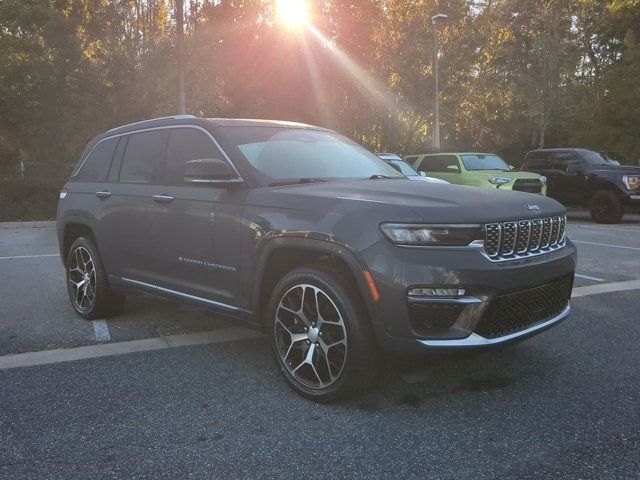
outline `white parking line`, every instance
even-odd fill
[[[107,343],[63,349],[37,351],[18,354],[0,355],[0,370],[57,363],[149,351],[196,345],[220,343],[257,338],[263,336],[260,332],[242,327],[233,327],[214,331],[166,336],[139,340],[111,343]],[[572,298],[577,298],[592,295],[640,289],[640,280],[635,280],[594,285],[573,288]]]
[[[176,335],[113,343],[108,343],[62,349],[48,350],[0,356],[0,370],[49,364],[117,355],[187,346],[228,342],[255,338],[263,336],[260,332],[241,327],[233,327],[214,331]]]
[[[598,294],[632,290],[640,289],[640,280],[633,280],[629,281],[625,281],[579,287],[574,288],[572,292],[572,298],[576,298],[581,297]]]
[[[572,242],[575,243],[582,244],[586,244],[595,246],[599,246],[615,248],[626,249],[631,250],[640,251],[640,247],[633,247],[617,245],[610,244],[606,244],[590,242],[574,240],[572,238]]]
[[[0,260],[24,259],[30,258],[49,257],[58,257],[61,255],[58,253],[54,254],[40,254],[30,255],[10,256],[0,257]]]
[[[604,282],[607,280],[596,277],[589,276],[581,274],[575,274],[575,277],[591,280],[599,282]]]
[[[581,228],[586,228],[603,231],[620,231],[638,233],[640,232],[640,228],[631,228],[609,227],[599,227],[595,226],[587,225],[572,224],[571,226],[575,226]]]
[[[96,341],[101,342],[107,342],[111,340],[110,334],[106,320],[94,320],[92,322]]]

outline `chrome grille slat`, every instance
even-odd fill
[[[486,236],[485,245],[485,250],[487,254],[491,257],[497,256],[499,254],[499,250],[501,241],[501,226],[498,222],[493,224],[487,224],[485,227]]]
[[[557,244],[559,239],[559,235],[560,219],[559,217],[552,217],[552,221],[551,236],[550,245],[553,246]]]
[[[542,219],[533,219],[532,222],[532,236],[530,245],[529,250],[533,251],[537,250],[540,246],[542,231]]]
[[[530,220],[498,222],[485,225],[485,242],[484,246],[485,254],[493,261],[500,261],[516,259],[544,253],[558,249],[565,245],[566,216],[560,216],[546,217]]]
[[[540,247],[542,249],[549,247],[551,238],[551,219],[548,217],[542,220],[542,235]]]
[[[504,222],[502,225],[502,240],[500,248],[500,254],[503,256],[513,255],[515,249],[517,233],[517,222]]]
[[[531,222],[528,220],[523,220],[518,222],[518,238],[516,244],[516,253],[522,253],[526,252],[529,248],[531,237]]]

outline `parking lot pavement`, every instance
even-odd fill
[[[640,277],[640,215],[625,215],[625,223],[614,225],[602,225],[591,222],[586,212],[579,212],[571,211],[568,216],[568,235],[576,243],[579,253],[576,285],[591,284],[595,283],[636,279]]]
[[[261,340],[183,348],[4,371],[0,372],[2,437],[0,475],[11,479],[56,478],[330,478],[466,478],[481,479],[636,478],[640,467],[640,383],[637,317],[632,306],[633,292],[577,300],[572,319],[553,330],[516,347],[475,356],[437,361],[426,369],[427,375],[420,383],[405,384],[388,372],[378,388],[363,398],[338,405],[315,405],[288,392],[269,363],[265,343]]]
[[[388,366],[378,387],[362,398],[338,405],[315,405],[288,392],[272,365],[263,339],[198,344],[207,334],[220,340],[233,324],[212,314],[149,297],[130,298],[123,316],[104,322],[110,339],[97,339],[100,329],[76,316],[68,304],[59,257],[33,257],[58,251],[53,228],[0,229],[0,366],[4,355],[59,348],[62,355],[82,349],[126,346],[139,339],[169,339],[161,349],[65,362],[0,370],[0,478],[267,478],[311,476],[344,478],[637,478],[640,470],[640,357],[639,290],[617,291],[574,298],[571,318],[552,330],[515,347],[478,354],[434,359],[416,369],[398,371]],[[640,280],[640,221],[613,226],[594,225],[580,213],[570,213],[569,234],[579,247],[577,287]]]

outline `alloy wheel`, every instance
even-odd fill
[[[338,380],[346,362],[347,348],[347,334],[344,321],[339,310],[327,293],[314,285],[302,284],[290,288],[282,297],[276,310],[274,332],[277,351],[281,362],[292,377],[306,387],[316,389],[327,388]]]
[[[71,299],[77,309],[81,311],[85,312],[91,309],[95,303],[96,281],[96,274],[94,261],[90,253],[85,247],[79,246],[70,254],[67,277],[70,287]]]

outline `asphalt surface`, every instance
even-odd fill
[[[441,358],[406,371],[388,365],[378,385],[366,396],[336,405],[316,405],[289,392],[272,365],[264,338],[175,348],[0,370],[0,479],[79,478],[319,478],[628,479],[640,478],[640,289],[574,298],[571,318],[550,331],[514,347],[479,354]],[[53,228],[0,228],[0,361],[3,355],[102,344],[92,323],[76,317],[68,303],[61,260],[55,256],[57,245]],[[628,216],[623,224],[608,226],[592,224],[581,212],[571,212],[569,234],[580,250],[576,286],[596,285],[640,279],[640,216]],[[110,337],[106,343],[228,329],[233,323],[213,314],[149,297],[130,297],[123,315],[106,323]]]

